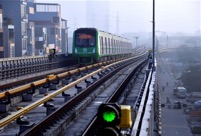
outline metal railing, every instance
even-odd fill
[[[8,58],[0,59],[0,80],[2,80],[14,78],[21,76],[35,73],[47,70],[49,70],[53,69],[57,67],[57,62],[55,61],[50,61],[48,57],[49,56],[39,56],[35,57],[24,57]]]

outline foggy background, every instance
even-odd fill
[[[119,12],[119,33],[136,32],[144,32],[142,31],[148,32],[152,31],[152,0],[116,0],[104,1],[92,0],[94,1],[87,0],[72,0],[74,1],[66,0],[36,0],[36,2],[57,3],[61,5],[62,15],[63,18],[68,20],[68,26],[70,27],[69,31],[74,31],[75,28],[82,27],[86,27],[86,2],[98,2],[96,3],[104,2],[108,2],[109,6],[109,31],[113,33],[117,33],[116,27],[117,23],[117,12]],[[156,6],[156,30],[163,31],[169,33],[185,33],[194,34],[200,31],[200,11],[201,13],[200,4],[200,0],[155,0]],[[104,19],[96,19],[98,18],[96,14],[94,15],[95,20],[102,24],[100,20],[105,21]],[[98,4],[94,6],[96,7],[91,7],[95,10],[102,5]]]
[[[129,38],[133,42],[133,46],[137,48],[135,36],[139,36],[138,41],[138,45],[143,45],[147,43],[151,44],[152,36],[152,21],[153,9],[152,0],[102,0],[44,0],[36,0],[36,2],[47,3],[57,3],[61,5],[61,12],[62,18],[68,20],[68,27],[69,37],[71,37],[74,30],[80,27],[95,27],[101,30],[107,31],[111,33],[117,34]],[[201,11],[200,7],[201,5],[200,0],[155,0],[155,25],[156,35],[160,38],[164,39],[163,42],[166,42],[168,36],[200,36],[200,15]]]

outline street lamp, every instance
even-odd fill
[[[134,37],[136,40],[136,49],[137,47],[137,38],[138,40],[139,36],[134,36]]]
[[[153,55],[153,59],[152,57],[153,61],[153,69],[155,72],[155,0],[153,0],[153,34],[152,45]]]

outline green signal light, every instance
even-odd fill
[[[103,113],[103,118],[106,122],[110,122],[114,121],[114,120],[116,116],[114,111],[107,111]]]

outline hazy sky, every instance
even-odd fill
[[[165,31],[163,32],[171,33],[180,32],[193,34],[197,31],[200,31],[200,14],[201,12],[200,5],[201,7],[200,0],[155,0],[156,6],[156,30]],[[152,32],[152,0],[110,0],[110,22],[109,29],[111,33],[116,32],[116,24],[117,12],[119,12],[119,29],[120,33],[133,32]],[[61,5],[62,14],[62,18],[67,19],[68,21],[69,30],[72,31],[78,27],[86,27],[86,7],[85,0],[56,0],[58,1],[52,0],[36,0],[36,2],[44,2],[57,3]]]

